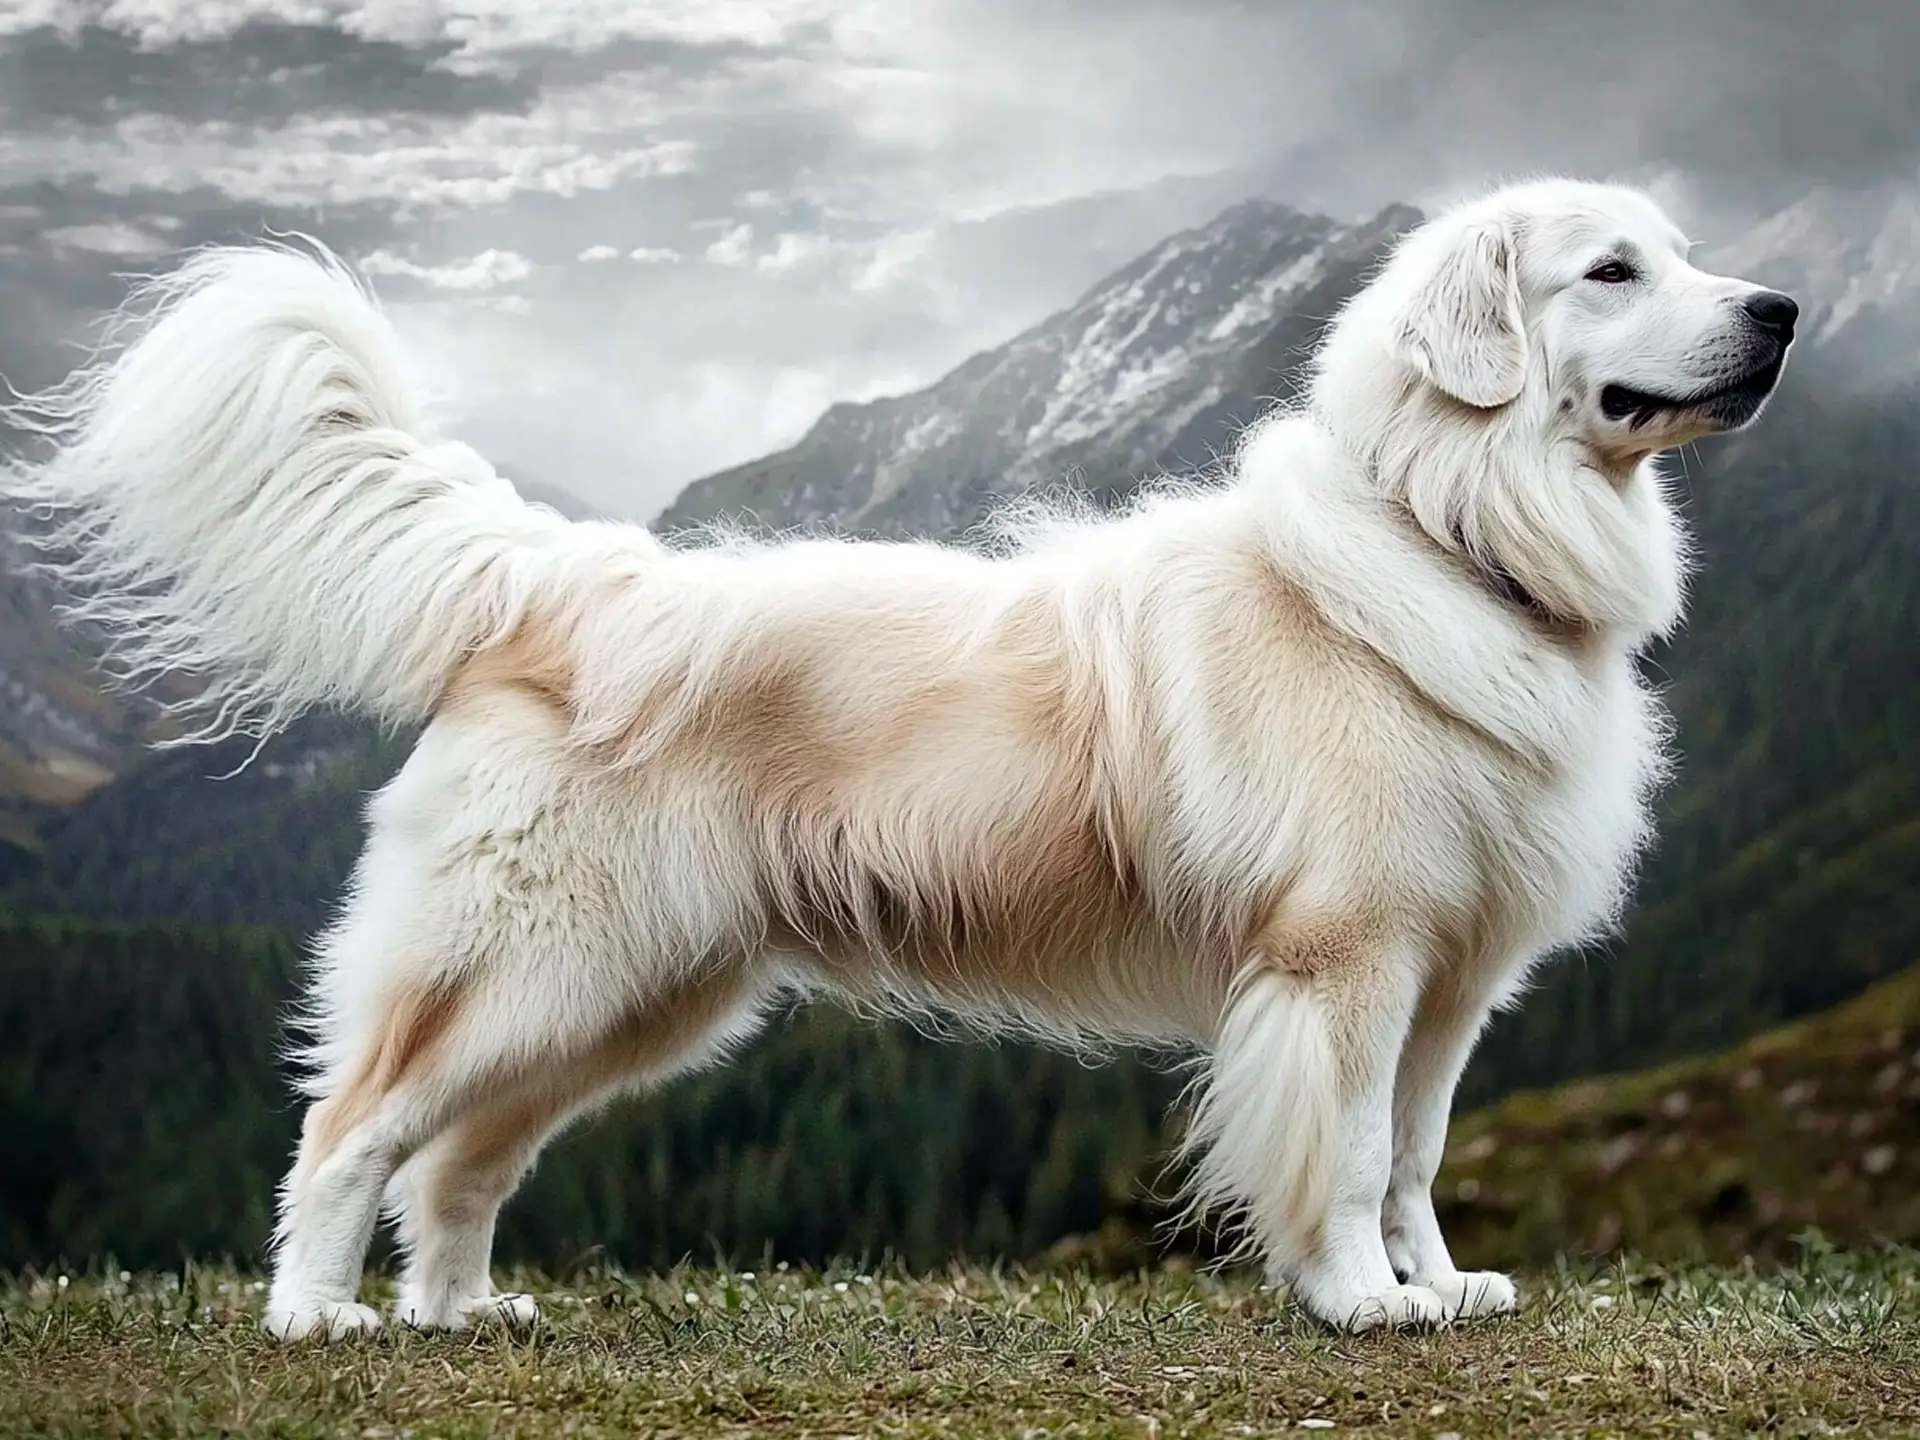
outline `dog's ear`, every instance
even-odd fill
[[[1441,253],[1436,266],[1394,320],[1391,343],[1396,357],[1413,367],[1433,385],[1469,405],[1492,409],[1513,401],[1523,388],[1529,356],[1516,268],[1514,241],[1506,226],[1492,221],[1472,225]]]

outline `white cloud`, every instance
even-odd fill
[[[483,70],[516,52],[539,46],[586,54],[619,41],[652,40],[694,45],[778,46],[800,28],[834,33],[842,46],[855,44],[872,29],[866,14],[875,4],[825,0],[475,0],[12,0],[0,8],[0,36],[49,26],[71,35],[90,25],[126,34],[148,48],[220,40],[252,22],[335,27],[366,39],[413,44],[451,41],[450,69]]]
[[[750,224],[741,223],[727,228],[720,238],[711,243],[704,252],[705,258],[709,263],[725,266],[742,266],[747,264],[750,258],[753,231]]]
[[[467,259],[440,265],[425,265],[386,250],[375,251],[358,260],[358,268],[367,275],[401,277],[416,280],[433,289],[454,292],[484,292],[523,281],[533,273],[534,265],[523,256],[510,250],[488,249]]]
[[[705,246],[702,257],[710,264],[733,269],[749,268],[763,275],[783,275],[837,256],[849,256],[863,252],[872,243],[838,239],[826,233],[785,230],[773,236],[772,248],[756,251],[754,226],[748,222],[700,222],[695,229],[720,229],[720,236]],[[656,258],[653,252],[644,249],[634,252],[634,258]]]
[[[923,264],[937,243],[938,234],[933,227],[920,227],[884,236],[870,248],[867,259],[853,280],[853,288],[860,292],[884,291],[900,282]]]
[[[823,258],[834,250],[834,245],[826,236],[819,234],[805,234],[788,231],[777,236],[774,250],[757,257],[755,267],[763,273],[778,273],[795,269],[809,262]]]
[[[182,42],[223,38],[250,21],[275,21],[291,24],[327,24],[345,7],[322,0],[18,0],[0,9],[0,34],[18,33],[47,26],[71,35],[88,26],[115,30],[154,48]]]
[[[334,204],[383,203],[414,210],[492,206],[529,193],[569,199],[636,180],[687,173],[693,166],[692,142],[662,134],[667,111],[631,84],[599,83],[548,91],[524,113],[485,112],[466,115],[316,113],[265,126],[137,113],[109,126],[51,125],[0,133],[0,173],[66,182],[90,180],[113,194],[148,188],[182,193],[209,184],[238,200],[292,208]]]
[[[846,7],[827,0],[624,0],[417,0],[405,5],[386,0],[363,0],[342,7],[341,28],[372,38],[403,41],[452,40],[459,46],[449,61],[454,68],[483,69],[497,57],[538,45],[585,53],[622,40],[661,40],[692,45],[739,44],[774,47],[799,26],[835,26]]]
[[[374,262],[418,308],[474,327],[446,358],[505,450],[535,473],[633,509],[701,471],[790,440],[829,399],[924,383],[977,348],[1003,340],[1153,241],[1260,187],[1252,169],[1294,202],[1345,211],[1454,186],[1494,165],[1634,154],[1646,139],[1648,73],[1689,110],[1713,87],[1669,84],[1675,70],[1708,75],[1725,44],[1632,49],[1645,28],[1594,19],[1634,67],[1579,58],[1598,88],[1563,102],[1574,120],[1604,110],[1627,129],[1581,129],[1573,152],[1548,136],[1571,43],[1537,44],[1547,10],[1480,32],[1447,24],[1463,7],[1363,0],[1344,6],[1008,4],[1003,0],[0,0],[0,34],[43,24],[104,24],[154,47],[223,37],[259,19],[327,24],[369,39],[452,46],[451,68],[513,74],[517,108],[470,113],[388,109],[343,65],[341,102],[270,124],[140,112],[137,86],[98,124],[35,115],[0,132],[0,175],[122,194],[219,190],[243,217],[330,233],[379,217],[354,248],[386,243]],[[123,205],[61,215],[109,250],[160,224]],[[1163,176],[1205,173],[1224,184],[1109,205],[1097,191],[1146,195]],[[1780,87],[1753,84],[1755,123],[1738,133],[1773,134]],[[326,61],[303,69],[300,94],[329,96]],[[192,57],[220,78],[218,50]],[[626,62],[646,68],[583,80]]]
[[[139,227],[122,222],[101,222],[52,228],[43,232],[43,239],[62,249],[81,250],[102,255],[126,258],[157,257],[173,248],[170,242]]]

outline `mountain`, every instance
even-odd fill
[[[609,514],[604,508],[590,503],[562,488],[503,467],[499,472],[513,484],[522,498],[532,503],[545,506],[572,520],[621,518]]]
[[[958,534],[978,521],[995,499],[1066,481],[1109,497],[1149,474],[1203,467],[1288,384],[1325,322],[1395,237],[1422,217],[1399,204],[1357,223],[1342,223],[1262,199],[1224,210],[1210,225],[1174,235],[1096,285],[1075,304],[913,394],[831,407],[794,447],[691,483],[658,518],[660,528],[674,530],[725,517],[781,529],[822,525],[889,534]],[[1920,179],[1849,190],[1823,186],[1751,223],[1731,241],[1703,252],[1707,266],[1791,289],[1806,309],[1794,380],[1811,352],[1822,352],[1824,383],[1833,384],[1843,363],[1857,391],[1862,370],[1898,388],[1920,369]]]
[[[1332,312],[1417,213],[1399,205],[1352,225],[1256,199],[1231,207],[1207,226],[1175,235],[1108,277],[1069,308],[961,366],[929,388],[904,397],[832,406],[806,436],[788,450],[693,483],[656,522],[668,531],[723,516],[748,516],[780,528],[823,524],[889,534],[957,534],[979,521],[997,498],[1075,478],[1097,494],[1111,496],[1155,472],[1205,466],[1280,391]]]
[[[0,873],[3,904],[17,912],[218,924],[264,923],[301,937],[313,933],[331,914],[359,848],[365,798],[398,768],[410,736],[384,737],[360,722],[325,713],[303,717],[248,761],[255,744],[241,736],[210,747],[183,748],[145,756],[123,775],[70,803],[31,811],[32,832]]]
[[[59,628],[54,615],[56,596],[28,570],[28,557],[18,537],[0,529],[0,798],[0,839],[18,838],[31,828],[20,807],[73,800],[110,776],[123,762],[140,729],[138,715],[124,702],[101,691],[101,679],[81,649]]]

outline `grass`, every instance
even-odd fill
[[[956,1270],[938,1275],[692,1269],[646,1278],[589,1270],[561,1289],[535,1277],[516,1277],[543,1300],[543,1319],[531,1333],[436,1336],[400,1331],[337,1345],[278,1346],[258,1334],[259,1281],[220,1269],[138,1278],[22,1277],[0,1292],[0,1435],[79,1436],[704,1436],[1236,1436],[1319,1430],[1386,1436],[1795,1436],[1920,1434],[1920,1253],[1890,1249],[1848,1256],[1813,1248],[1788,1272],[1665,1270],[1619,1264],[1591,1273],[1549,1272],[1526,1281],[1522,1317],[1451,1330],[1355,1339],[1320,1333],[1251,1279],[1170,1269],[1100,1281],[1077,1271]]]

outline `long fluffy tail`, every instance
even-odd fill
[[[338,705],[399,722],[426,717],[462,659],[510,635],[526,613],[565,582],[569,524],[554,512],[528,504],[466,445],[425,438],[416,400],[404,378],[397,337],[369,294],[327,251],[265,246],[207,249],[134,293],[115,328],[136,337],[53,390],[0,407],[0,421],[39,438],[42,454],[0,468],[0,496],[35,509],[47,565],[77,598],[71,612],[105,631],[111,668],[134,685],[186,671],[205,685],[185,707],[200,722],[186,740],[269,734],[311,705]]]

